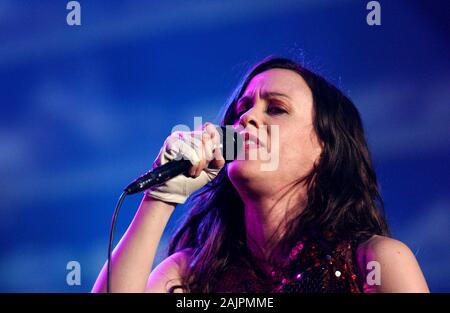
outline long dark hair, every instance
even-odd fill
[[[291,247],[305,234],[321,236],[332,233],[335,240],[351,240],[361,242],[375,235],[390,235],[384,215],[384,205],[378,189],[378,183],[367,144],[360,115],[352,101],[338,89],[323,78],[290,59],[269,57],[254,66],[246,75],[231,97],[221,123],[223,125],[232,125],[236,119],[235,105],[254,76],[270,69],[287,69],[298,73],[306,82],[312,92],[314,112],[313,121],[314,129],[323,146],[319,161],[307,176],[302,178],[307,187],[307,201],[305,209],[299,214],[291,219],[282,237],[277,242],[280,246]],[[213,292],[220,282],[220,278],[235,261],[245,259],[249,254],[246,244],[246,234],[244,222],[244,204],[227,176],[227,164],[214,180],[205,186],[190,199],[192,206],[185,220],[170,242],[168,255],[186,249],[190,250],[187,269],[182,276],[182,285],[177,286],[189,292]]]

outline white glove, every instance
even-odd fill
[[[183,204],[191,194],[205,185],[216,177],[224,163],[220,162],[220,168],[210,168],[206,166],[212,158],[218,159],[223,158],[220,153],[220,149],[216,149],[220,143],[220,139],[218,134],[213,134],[214,130],[212,125],[207,127],[208,131],[180,132],[174,132],[166,139],[158,155],[153,164],[152,168],[160,166],[172,160],[189,159],[193,165],[193,171],[197,167],[197,177],[188,177],[183,174],[181,174],[168,180],[163,184],[152,187],[145,192],[147,195],[159,200],[172,203]],[[199,167],[204,167],[198,175]]]

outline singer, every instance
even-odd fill
[[[278,163],[275,169],[261,170],[263,160],[246,158],[228,161],[217,150],[218,138],[217,129],[206,122],[196,150],[182,143],[195,133],[180,133],[168,137],[153,165],[158,167],[174,158],[174,142],[178,142],[178,148],[193,164],[187,172],[147,190],[132,222],[113,252],[111,286],[112,292],[301,292],[316,293],[339,292],[428,292],[427,284],[414,255],[405,244],[390,237],[388,226],[384,216],[383,204],[359,112],[349,98],[323,78],[292,60],[270,57],[257,64],[247,73],[231,98],[221,124],[243,128],[243,155],[247,156],[254,151],[258,157],[263,149],[273,150],[274,134],[269,126],[277,126]],[[196,194],[189,198],[190,208],[184,221],[170,242],[168,257],[151,271],[155,254],[167,222],[178,203],[183,203],[196,190]],[[99,274],[92,292],[106,291],[106,264]]]

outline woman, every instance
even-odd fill
[[[335,87],[319,76],[291,60],[280,58],[267,58],[252,68],[234,94],[221,124],[244,129],[244,137],[254,139],[245,145],[245,158],[225,163],[216,147],[218,136],[216,129],[210,124],[205,124],[200,143],[196,145],[202,149],[182,149],[194,164],[186,175],[181,175],[147,192],[130,226],[113,253],[112,291],[185,292],[428,292],[428,288],[417,261],[406,245],[389,237],[389,231],[383,213],[383,206],[359,114],[352,102]],[[170,243],[169,256],[150,273],[157,246],[166,224],[177,203],[183,203],[190,194],[196,190],[188,216]],[[173,134],[165,143],[154,165],[159,165],[173,158],[173,144],[191,138],[193,132]],[[279,162],[275,170],[262,171],[261,146],[271,149],[273,139],[277,139]],[[92,291],[105,291],[106,273],[104,266]],[[249,151],[257,152],[257,159],[248,159]],[[276,126],[277,132],[273,131],[267,126]]]

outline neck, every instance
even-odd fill
[[[247,238],[247,244],[253,256],[262,263],[267,263],[271,255],[276,260],[281,260],[285,257],[278,242],[285,232],[287,223],[294,217],[301,213],[304,209],[306,204],[306,193],[304,188],[293,188],[286,191],[280,190],[270,195],[254,197],[242,197],[244,202],[245,212],[245,222]]]

